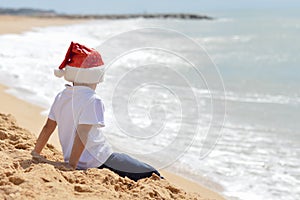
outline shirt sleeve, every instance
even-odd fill
[[[57,97],[56,97],[50,109],[50,111],[48,115],[48,118],[54,121],[56,121],[54,109],[55,109],[54,106],[55,108],[55,104]]]
[[[105,126],[104,117],[104,106],[101,100],[99,99],[95,99],[84,108],[81,113],[79,117],[79,121],[78,124],[82,124],[99,125],[100,127],[104,127]]]

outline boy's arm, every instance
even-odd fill
[[[34,150],[33,149],[32,154],[40,154],[42,150],[46,144],[49,138],[54,131],[57,125],[56,121],[54,121],[48,118],[46,123],[43,128],[37,140]]]
[[[70,166],[74,169],[76,169],[78,162],[83,151],[85,147],[86,142],[88,137],[88,133],[89,133],[92,127],[92,125],[86,124],[79,124],[77,127],[77,129],[74,141],[70,158],[69,163]]]

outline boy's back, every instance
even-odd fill
[[[58,94],[52,106],[48,118],[57,122],[59,137],[63,152],[65,162],[69,161],[75,136],[76,128],[78,124],[86,124],[93,125],[88,137],[86,147],[81,156],[78,164],[78,168],[83,169],[94,167],[97,167],[103,164],[112,153],[112,150],[110,146],[106,141],[100,128],[105,126],[104,121],[104,107],[102,101],[96,94],[94,90],[84,86],[66,86],[68,87]]]

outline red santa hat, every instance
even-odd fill
[[[54,69],[54,74],[58,77],[64,76],[65,80],[72,82],[81,83],[91,84],[96,83],[103,82],[104,72],[104,64],[101,57],[100,53],[94,49],[85,46],[80,44],[71,42],[71,43],[67,52],[65,58],[59,67],[59,69]]]

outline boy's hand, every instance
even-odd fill
[[[37,161],[40,162],[46,163],[47,161],[47,159],[39,154],[35,151],[33,149],[32,153],[31,151],[32,159]]]
[[[40,156],[34,149],[33,151],[32,149],[31,154],[33,158],[36,157]]]
[[[63,163],[58,166],[56,167],[59,168],[60,170],[67,171],[71,171],[76,170],[71,166],[68,164],[70,163]]]
[[[45,163],[47,163],[53,165],[57,168],[64,171],[71,171],[76,170],[70,165],[68,164],[70,163],[59,163],[47,160],[47,159],[39,154],[35,151],[34,150],[31,152],[32,158],[32,159],[38,162]]]

